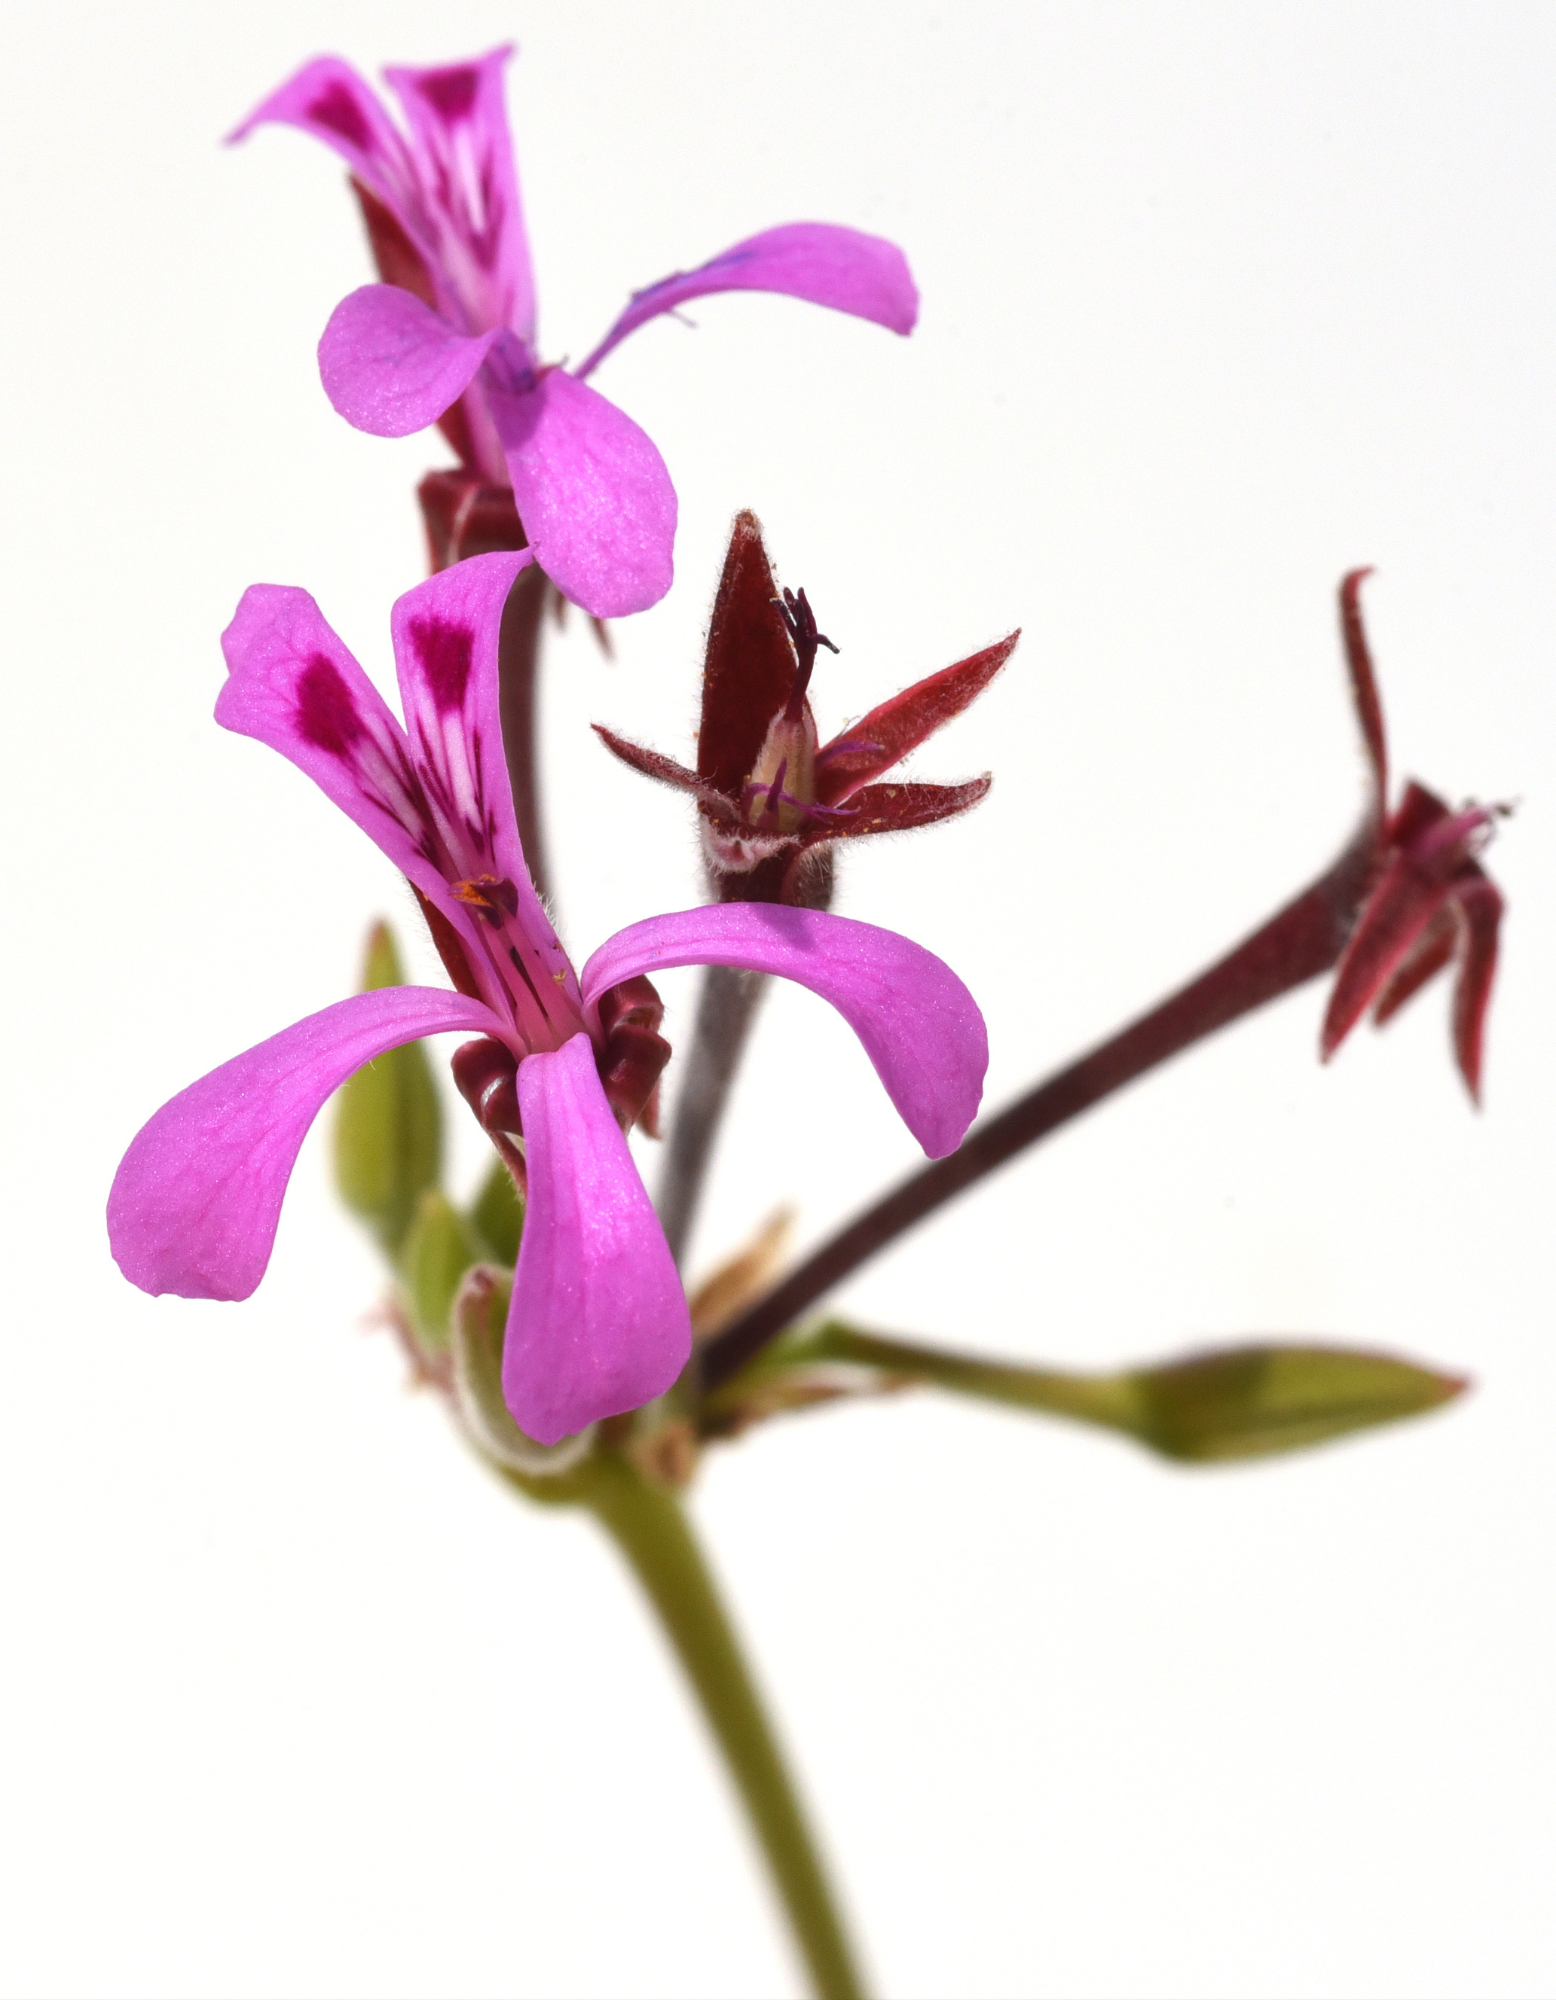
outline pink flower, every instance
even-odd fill
[[[1387,814],[1387,753],[1380,701],[1360,611],[1359,588],[1371,569],[1349,572],[1340,586],[1341,621],[1349,668],[1372,773],[1376,852],[1372,882],[1340,960],[1322,1030],[1321,1053],[1326,1061],[1371,1005],[1376,1026],[1381,1026],[1446,965],[1458,960],[1453,1009],[1455,1058],[1473,1099],[1479,1103],[1485,1022],[1496,965],[1503,898],[1476,860],[1503,808],[1470,804],[1457,811],[1417,781],[1409,781],[1397,811]]]
[[[784,293],[860,316],[906,335],[917,320],[917,292],[901,251],[883,239],[825,223],[790,223],[741,241],[700,266],[639,291],[594,351],[574,371],[542,364],[537,351],[535,291],[502,92],[507,46],[477,60],[441,68],[385,70],[408,121],[403,135],[355,70],[336,57],[312,61],[256,109],[230,137],[240,140],[261,122],[288,122],[323,140],[345,159],[358,186],[384,283],[349,294],[330,318],[319,348],[321,376],[332,404],[356,427],[378,435],[402,437],[440,420],[462,458],[488,482],[509,483],[536,559],[567,596],[602,619],[640,610],[658,601],[670,587],[677,501],[661,456],[645,433],[585,381],[614,346],[642,323],[702,294],[741,289]]]
[[[454,1059],[461,1086],[527,1185],[527,1209],[505,1345],[504,1389],[519,1427],[544,1444],[648,1400],[672,1384],[690,1353],[688,1304],[623,1133],[641,1111],[668,1050],[654,1035],[659,1006],[644,974],[687,964],[724,964],[783,975],[827,999],[854,1028],[900,1115],[931,1157],[954,1151],[977,1109],[988,1052],[982,1017],[966,988],[940,960],[887,930],[807,910],[741,904],[671,913],[619,931],[575,974],[532,886],[516,832],[497,717],[497,641],[503,601],[530,552],[472,557],[398,600],[391,625],[406,727],[402,727],[305,591],[274,586],[251,587],[222,640],[230,675],[215,708],[219,723],[274,746],[312,778],[407,875],[459,991],[399,987],[363,993],[322,1010],[212,1072],[160,1109],[129,1146],[108,1199],[110,1243],[123,1273],[146,1292],[224,1299],[248,1297],[266,1270],[288,1179],[304,1135],[328,1096],[357,1068],[385,1050],[424,1036],[457,1030],[476,1037]]]

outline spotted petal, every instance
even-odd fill
[[[214,710],[218,724],[270,745],[307,774],[372,840],[453,925],[468,945],[477,942],[473,917],[450,893],[448,875],[438,858],[438,831],[404,731],[354,657],[329,626],[312,597],[302,589],[259,584],[246,591],[221,641],[230,674]]]
[[[388,67],[384,76],[399,97],[411,130],[428,215],[438,235],[439,260],[444,277],[459,297],[471,330],[507,326],[528,344],[534,340],[535,288],[503,95],[503,71],[513,47],[505,45],[480,58],[434,69]]]
[[[918,293],[902,251],[888,240],[844,227],[821,223],[795,223],[774,228],[737,243],[693,271],[677,273],[634,294],[630,304],[578,372],[586,377],[625,336],[648,320],[700,295],[741,289],[782,293],[868,319],[904,335],[912,330],[918,313]]]
[[[626,978],[689,964],[721,964],[774,973],[805,986],[836,1007],[860,1039],[894,1105],[927,1154],[938,1158],[955,1150],[977,1110],[989,1057],[982,1015],[967,988],[939,958],[889,930],[820,912],[773,904],[739,903],[670,914],[630,926],[606,942],[586,963],[582,980],[585,1007],[594,1010],[603,992]]]
[[[435,249],[409,148],[372,91],[355,69],[336,56],[325,56],[308,63],[266,99],[228,136],[228,144],[243,140],[258,126],[269,121],[290,124],[329,145],[346,162],[352,174],[384,203],[424,257]]]
[[[467,906],[480,909],[483,932],[500,936],[510,964],[518,964],[538,1017],[529,1023],[540,1043],[552,1045],[577,1029],[580,1003],[575,975],[533,886],[521,847],[501,736],[498,675],[499,635],[504,606],[516,574],[531,560],[528,551],[473,556],[433,576],[395,602],[391,621],[402,702],[416,769],[442,844],[467,898],[485,897]]]
[[[501,329],[466,337],[410,292],[393,285],[369,285],[352,292],[334,309],[319,342],[318,357],[321,380],[334,409],[355,427],[376,436],[406,437],[436,422],[460,397],[478,371]]]
[[[487,381],[487,402],[501,438],[517,507],[538,562],[567,597],[598,618],[618,617],[647,608],[665,595],[672,581],[677,499],[663,460],[650,438],[616,406],[561,369],[550,369],[526,389],[509,391]]]
[[[634,1409],[670,1388],[691,1354],[690,1313],[666,1240],[597,1075],[592,1042],[580,1033],[555,1052],[529,1057],[518,1069],[518,1088],[528,1167],[528,1198],[503,1355],[503,1393],[517,1424],[529,1436],[547,1446],[601,1418]]]
[[[303,1138],[327,1098],[360,1066],[395,1046],[438,1032],[491,1033],[494,1016],[479,1002],[437,989],[395,986],[354,996],[307,1018],[215,1070],[165,1104],[139,1132],[119,1166],[109,1198],[107,1216],[111,1250],[125,1276],[146,1292],[228,1300],[247,1298],[260,1282],[269,1261],[284,1193]]]

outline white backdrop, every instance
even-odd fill
[[[890,1995],[1518,1995],[1550,1992],[1552,1367],[1548,1211],[1552,984],[1554,15],[1544,6],[490,5],[65,5],[12,16],[0,86],[8,267],[5,570],[8,1039],[0,1545],[0,1986],[11,1993],[709,1995],[792,1993],[797,1976],[724,1781],[631,1585],[587,1523],[519,1509],[476,1470],[368,1316],[381,1280],[309,1141],[263,1289],[242,1308],[142,1298],[117,1278],[100,1221],[112,1165],[141,1119],[197,1073],[348,990],[369,919],[414,914],[386,863],[279,758],[212,725],[220,631],[247,582],[302,582],[382,680],[390,600],[421,573],[413,483],[442,447],[359,437],[329,411],[312,358],[328,310],[369,268],[337,164],[287,132],[223,153],[218,136],[308,54],[434,62],[520,38],[510,91],[551,357],[580,357],[632,289],[779,220],[834,218],[902,241],[925,298],[911,341],[780,299],[712,299],[633,338],[599,380],[659,441],[682,496],[677,588],[601,661],[577,631],[551,654],[545,716],[563,930],[580,955],[622,923],[696,898],[694,845],[679,801],[617,768],[586,732],[592,718],[685,752],[702,631],[730,514],[747,504],[845,652],[820,670],[824,726],[1021,623],[1023,646],[998,689],[917,761],[925,777],[996,770],[990,802],[962,825],[847,856],[839,909],[905,929],[958,966],[989,1015],[995,1103],[1195,970],[1329,860],[1361,797],[1331,604],[1343,568],[1376,562],[1368,605],[1397,768],[1448,792],[1525,801],[1489,859],[1511,905],[1480,1118],[1449,1066],[1443,991],[1317,1066],[1318,988],[1292,998],[1114,1101],[858,1277],[838,1301],[879,1327],[1088,1366],[1256,1334],[1325,1335],[1403,1349],[1474,1374],[1474,1395],[1435,1420],[1257,1469],[1185,1473],[1103,1439],[927,1396],[778,1426],[709,1462],[693,1501],[807,1781],[879,1985]],[[815,1001],[779,993],[739,1089],[697,1255],[704,1265],[787,1195],[808,1242],[913,1154],[849,1036]],[[667,979],[673,1034],[695,988]]]

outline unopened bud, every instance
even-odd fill
[[[465,1273],[481,1259],[484,1249],[467,1222],[441,1192],[428,1189],[421,1197],[401,1254],[401,1278],[408,1311],[417,1340],[432,1354],[447,1353],[450,1343],[450,1310]]]
[[[519,1429],[508,1410],[502,1389],[502,1352],[512,1287],[512,1274],[483,1263],[468,1273],[454,1302],[451,1318],[453,1370],[457,1408],[465,1429],[478,1449],[498,1464],[530,1476],[555,1476],[569,1471],[591,1451],[597,1426],[593,1425],[553,1447],[542,1446]]]
[[[501,1159],[496,1159],[468,1214],[470,1222],[495,1260],[511,1268],[515,1265],[523,1228],[524,1204],[511,1173]]]
[[[1138,1436],[1157,1450],[1180,1460],[1209,1461],[1258,1456],[1306,1447],[1353,1431],[1420,1414],[1459,1395],[1467,1381],[1385,1354],[1318,1346],[1248,1346],[1206,1353],[1132,1373],[1131,1381],[1139,1400]]]
[[[347,1206],[371,1228],[392,1258],[399,1254],[422,1193],[437,1183],[441,1164],[441,1115],[435,1078],[422,1043],[413,1042],[381,1054],[350,1077],[339,1093],[334,1135],[336,1185]],[[388,924],[378,923],[369,935],[362,982],[363,991],[404,984],[404,974]]]

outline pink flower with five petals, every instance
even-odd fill
[[[658,1016],[645,974],[688,964],[723,964],[784,975],[831,1002],[856,1032],[899,1113],[931,1157],[953,1151],[977,1110],[987,1058],[985,1026],[970,993],[942,961],[892,932],[814,911],[745,903],[666,914],[619,931],[576,974],[532,886],[518,839],[498,723],[497,644],[503,601],[531,552],[473,557],[414,589],[394,605],[391,628],[405,720],[403,728],[305,591],[274,586],[251,587],[222,640],[230,674],[215,708],[218,722],[279,749],[366,832],[411,881],[460,991],[401,986],[359,994],[309,1017],[209,1074],[163,1106],[135,1138],[118,1170],[107,1206],[111,1248],[124,1274],[147,1292],[220,1299],[247,1298],[266,1271],[288,1179],[306,1131],[330,1094],[367,1060],[411,1040],[452,1030],[480,1038],[455,1057],[461,1084],[527,1185],[527,1208],[504,1350],[504,1391],[517,1424],[544,1444],[647,1401],[671,1385],[690,1354],[688,1303],[624,1135],[647,1095],[641,1062],[624,1103],[619,1027]]]
[[[510,484],[526,535],[542,567],[566,596],[600,619],[639,611],[658,601],[670,587],[678,501],[661,456],[644,431],[586,382],[605,356],[635,328],[699,295],[735,290],[775,291],[840,310],[906,335],[917,320],[918,295],[902,251],[884,239],[832,224],[786,224],[738,242],[707,262],[637,292],[602,340],[576,369],[542,365],[537,351],[535,290],[502,91],[505,46],[477,60],[433,69],[389,68],[384,75],[403,107],[408,130],[403,134],[356,71],[335,56],[313,60],[259,106],[230,137],[236,141],[266,121],[292,124],[321,139],[345,159],[357,184],[385,283],[359,288],[338,305],[319,344],[320,373],[332,404],[357,428],[383,436],[407,436],[439,420],[467,463],[487,482]]]

